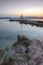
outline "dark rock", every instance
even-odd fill
[[[24,46],[27,47],[30,45],[30,40],[24,40],[23,43]]]
[[[30,48],[27,48],[25,52],[26,53],[30,53],[31,52]]]
[[[24,40],[28,40],[28,38],[23,35],[18,35],[18,40],[20,41]]]
[[[25,45],[23,46],[28,47],[30,44],[31,42],[32,41],[23,35],[18,35],[18,39],[16,43],[13,44],[13,47],[17,47],[19,45]]]

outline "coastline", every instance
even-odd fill
[[[34,26],[34,25],[39,27],[43,27],[43,21],[39,21],[31,20],[16,20],[10,19],[9,22],[12,22],[17,21],[21,24],[29,24],[33,26]]]
[[[6,56],[2,64],[0,65],[11,65],[9,64],[14,65],[19,65],[17,64],[22,65],[43,65],[43,42],[39,40],[32,40],[23,35],[18,35],[17,38],[18,38],[17,42],[12,45],[12,49],[15,49],[16,53],[13,57],[6,58]]]

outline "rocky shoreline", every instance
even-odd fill
[[[31,20],[26,20],[22,21],[19,21],[20,24],[29,24],[33,26],[34,26],[34,25],[39,27],[43,27],[43,21],[39,21]]]
[[[0,65],[43,65],[43,42],[39,40],[32,40],[27,38],[26,36],[22,35],[18,35],[18,37],[16,38],[18,38],[17,42],[12,45],[12,48],[15,50],[16,54],[14,56],[4,60],[2,64]]]
[[[21,24],[30,24],[30,25],[34,26],[34,25],[39,27],[43,27],[43,21],[31,20],[12,20],[12,19],[8,21],[12,22],[17,21]]]

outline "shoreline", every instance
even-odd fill
[[[29,24],[33,26],[35,25],[39,27],[43,27],[43,21],[37,21],[33,20],[35,21],[31,20],[14,20],[10,19],[9,22],[12,22],[17,21],[21,24]]]
[[[6,58],[6,56],[2,64],[0,65],[11,65],[9,64],[14,65],[43,65],[43,42],[39,40],[32,40],[23,35],[18,35],[17,39],[19,40],[15,41],[17,42],[13,44],[12,47],[15,51],[17,53],[12,57]]]

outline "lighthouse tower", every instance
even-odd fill
[[[21,15],[20,18],[21,21],[25,20],[24,19],[23,15]]]

